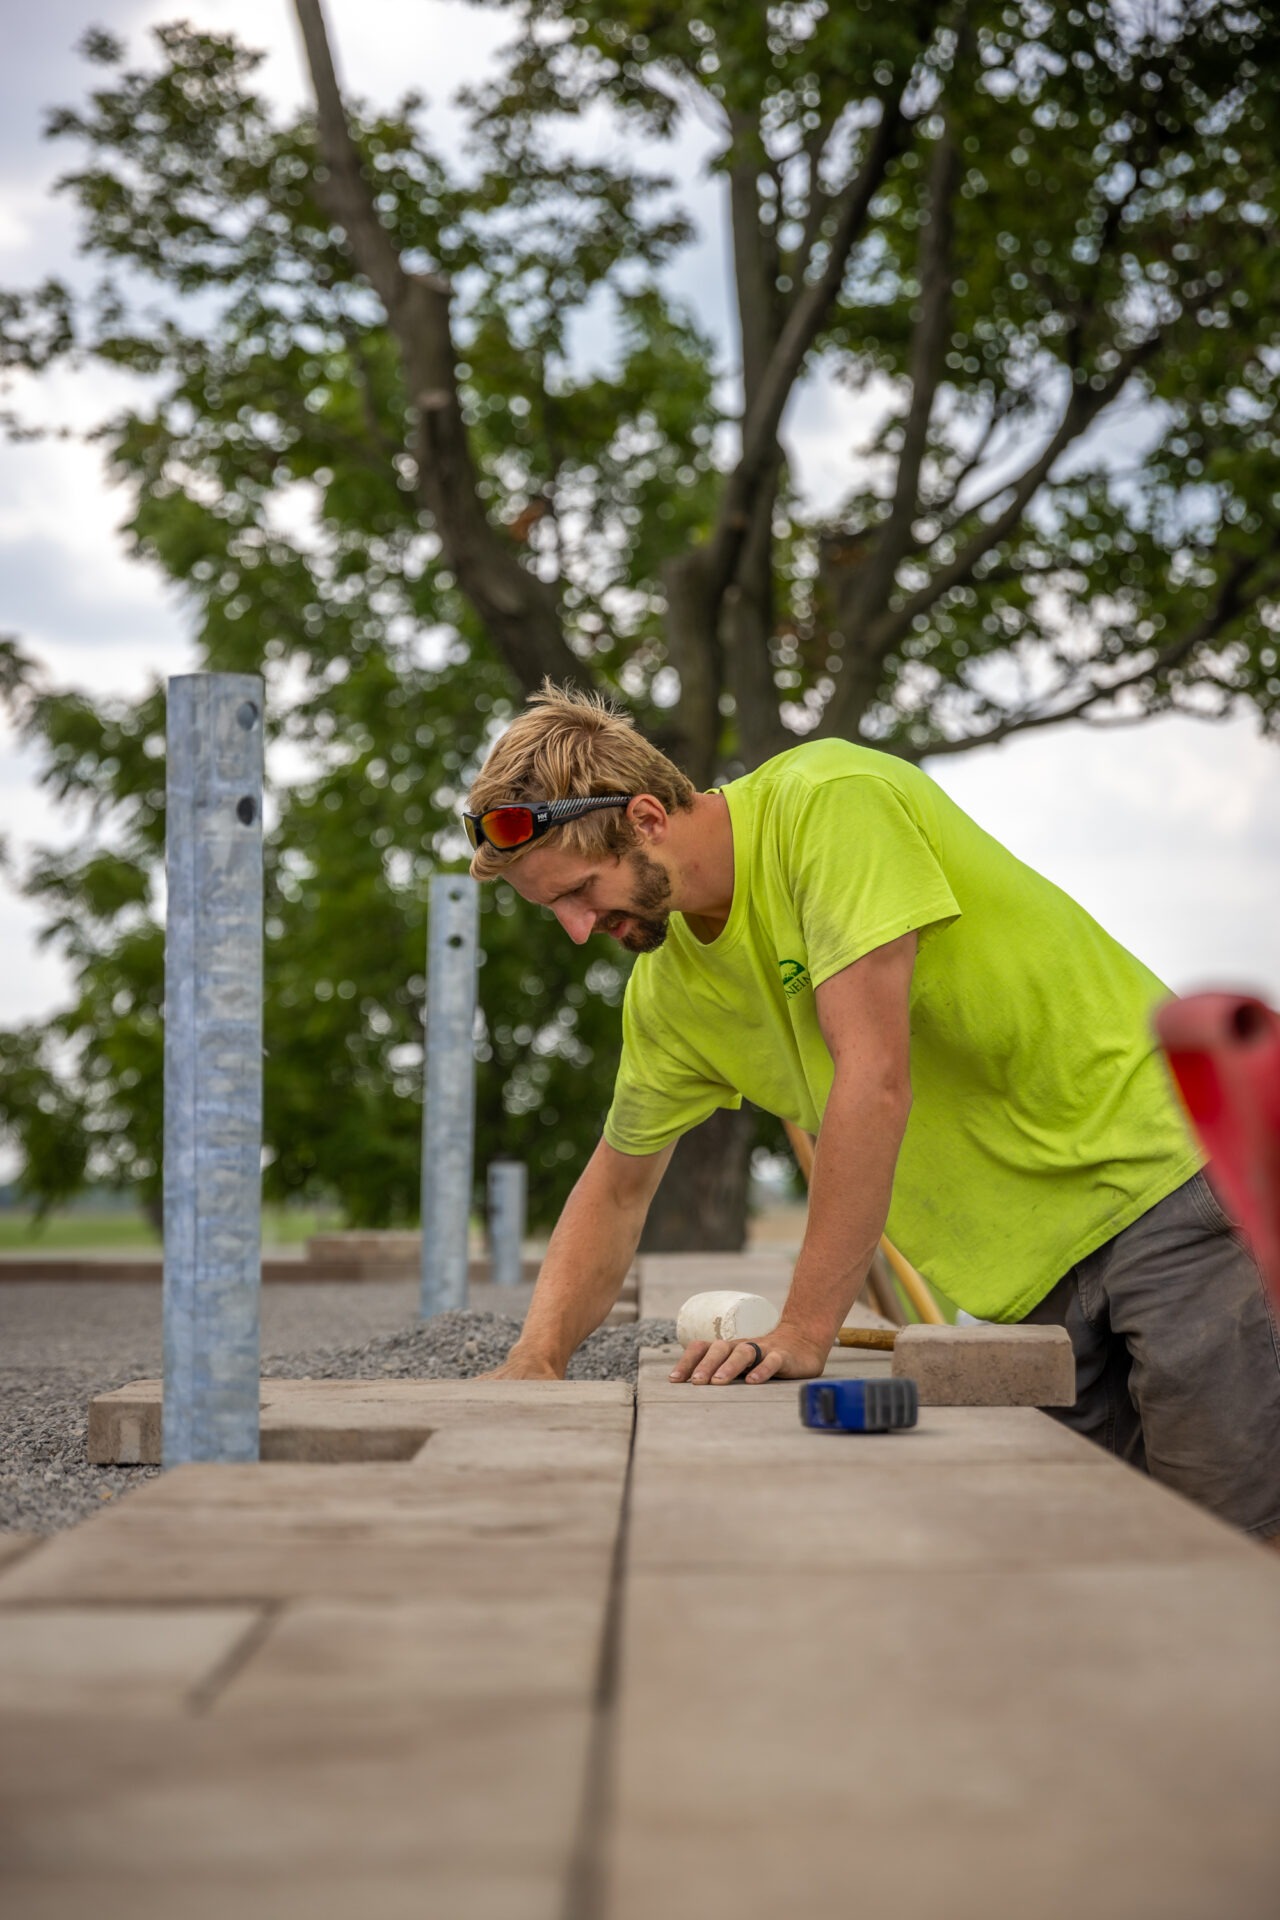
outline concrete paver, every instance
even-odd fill
[[[25,1532],[12,1531],[0,1534],[0,1568],[13,1563],[40,1544],[43,1536]]]
[[[604,1594],[622,1490],[589,1478],[553,1481],[538,1473],[486,1474],[472,1490],[447,1473],[439,1482],[418,1465],[191,1467],[173,1470],[0,1575],[0,1606],[45,1601],[175,1602],[280,1601],[317,1594],[346,1599],[394,1599],[406,1595],[496,1597],[511,1590],[553,1595],[567,1582]]]
[[[1058,1422],[1031,1408],[929,1407],[913,1429],[871,1434],[823,1433],[804,1427],[799,1418],[799,1388],[796,1382],[771,1381],[761,1386],[693,1387],[668,1381],[672,1348],[646,1348],[641,1350],[637,1393],[639,1412],[660,1406],[662,1418],[644,1421],[644,1458],[678,1457],[682,1468],[692,1459],[730,1457],[763,1465],[771,1472],[799,1465],[807,1472],[895,1467],[926,1470],[963,1464],[1054,1462],[1111,1471],[1116,1464],[1102,1451]],[[891,1355],[847,1350],[834,1356],[830,1373],[838,1377],[887,1377]],[[814,1452],[818,1442],[830,1448],[828,1454]]]
[[[795,1383],[704,1390],[669,1385],[670,1352],[641,1360],[630,1499],[624,1508],[634,1397],[622,1383],[265,1382],[274,1432],[306,1436],[312,1462],[343,1433],[429,1433],[411,1460],[184,1467],[0,1569],[0,1877],[22,1920],[161,1920],[339,1920],[464,1915],[473,1920],[762,1920],[814,1910],[911,1920],[1073,1920],[1086,1907],[1093,1920],[1271,1920],[1280,1873],[1280,1560],[1028,1408],[928,1407],[910,1433],[835,1437],[800,1427]],[[718,1282],[769,1293],[767,1262],[669,1267],[679,1298]],[[846,1350],[832,1372],[883,1375],[889,1356]],[[155,1422],[159,1387],[144,1383],[115,1404]],[[619,1660],[602,1658],[621,1591]],[[603,1880],[576,1870],[599,1852]]]
[[[554,1408],[558,1420],[595,1411],[604,1417],[629,1415],[633,1395],[627,1382],[536,1382],[496,1385],[480,1381],[323,1381],[267,1379],[261,1383],[260,1414],[261,1456],[264,1461],[321,1463],[412,1459],[435,1429],[462,1421],[474,1425],[476,1410],[510,1419],[531,1410],[541,1418]],[[144,1378],[92,1399],[89,1408],[87,1450],[91,1463],[159,1465],[162,1457],[162,1381]]]
[[[929,1408],[914,1429],[863,1435],[816,1432],[801,1425],[794,1396],[779,1395],[769,1406],[723,1407],[718,1390],[692,1390],[685,1405],[664,1398],[661,1420],[647,1424],[646,1452],[651,1459],[684,1461],[693,1442],[706,1458],[729,1457],[774,1469],[789,1464],[813,1465],[813,1446],[821,1440],[833,1448],[833,1461],[848,1467],[888,1466],[930,1472],[939,1465],[1054,1461],[1086,1467],[1106,1464],[1089,1442],[1030,1408],[986,1409]]]
[[[48,1606],[35,1610],[8,1610],[0,1626],[0,1713],[99,1714],[173,1714],[183,1711],[193,1696],[229,1660],[258,1625],[261,1615],[256,1608],[110,1608]]]
[[[397,1920],[458,1914],[479,1920],[553,1920],[562,1914],[590,1733],[590,1715],[576,1704],[469,1699],[423,1703],[410,1719],[346,1712],[331,1715],[97,1719],[12,1716],[0,1746],[0,1793],[7,1812],[0,1862],[8,1911],[63,1920],[77,1912],[151,1920],[176,1912],[202,1920],[352,1919]]]
[[[1028,1913],[1040,1920],[1075,1920],[1083,1907],[1100,1920],[1271,1919],[1280,1864],[1274,1797],[1280,1762],[1274,1657],[1259,1669],[1259,1652],[1280,1646],[1280,1579],[1255,1548],[1244,1563],[1035,1571],[812,1574],[800,1567],[747,1574],[634,1573],[627,1588],[610,1919],[762,1920],[808,1911],[974,1920]]]
[[[561,1920],[578,1850],[632,1420],[633,1393],[619,1382],[520,1387],[437,1382],[393,1384],[415,1394],[433,1436],[413,1463],[182,1467],[14,1564],[0,1580],[0,1647],[15,1627],[13,1666],[53,1667],[72,1621],[81,1650],[40,1698],[36,1715],[17,1684],[0,1727],[0,1869],[8,1900],[28,1920],[91,1909],[97,1920],[148,1920],[180,1910],[186,1920],[314,1920],[464,1914],[471,1920]],[[312,1390],[310,1417],[350,1419],[357,1396],[313,1392],[332,1383],[272,1383]],[[408,1395],[377,1386],[373,1397],[402,1414]],[[92,1670],[90,1695],[76,1693],[77,1666]]]
[[[601,1655],[603,1611],[599,1592],[568,1591],[543,1595],[516,1592],[480,1600],[445,1595],[430,1601],[407,1599],[381,1605],[323,1600],[294,1603],[281,1610],[258,1645],[212,1704],[215,1715],[269,1714],[330,1716],[336,1709],[383,1716],[416,1715],[425,1703],[444,1700],[586,1700],[594,1689]]]
[[[1239,1534],[1028,1408],[927,1407],[912,1433],[837,1437],[800,1428],[793,1385],[699,1390],[668,1385],[665,1354],[642,1360],[627,1555],[603,1920],[765,1920],[800,1912],[894,1914],[898,1920],[985,1920],[1023,1912],[1050,1920],[1202,1920],[1207,1913],[1270,1920],[1280,1871],[1274,1788],[1280,1776],[1280,1563]]]
[[[835,1444],[826,1434],[813,1439],[827,1457],[809,1467],[769,1467],[721,1456],[714,1465],[686,1457],[673,1486],[671,1466],[636,1460],[629,1554],[634,1569],[687,1568],[690,1541],[696,1541],[699,1566],[766,1570],[780,1559],[813,1572],[853,1572],[868,1566],[921,1569],[1153,1563],[1239,1558],[1255,1551],[1241,1535],[1185,1501],[1123,1468],[1107,1473],[1091,1462],[939,1462],[923,1473],[904,1461],[907,1452],[886,1435],[876,1458],[867,1446],[835,1456]]]
[[[1023,1325],[969,1327],[914,1325],[899,1330],[892,1358],[892,1374],[915,1379],[921,1405],[1058,1406],[1075,1404],[1076,1368],[1070,1337],[1064,1327]]]

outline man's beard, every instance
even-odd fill
[[[619,936],[619,942],[629,951],[639,954],[658,950],[667,938],[670,909],[662,910],[671,893],[671,883],[664,869],[649,858],[643,850],[635,850],[626,857],[634,882],[632,909],[612,916],[605,924],[605,931],[614,931],[625,920],[630,921],[630,928]]]

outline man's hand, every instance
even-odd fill
[[[694,1341],[689,1344],[668,1378],[674,1383],[723,1385],[745,1377],[748,1384],[760,1384],[773,1378],[800,1379],[822,1376],[830,1350],[830,1342],[823,1343],[783,1322],[755,1342],[745,1340]],[[754,1348],[758,1345],[763,1357],[757,1366]]]
[[[484,1381],[505,1380],[559,1380],[564,1378],[563,1372],[556,1369],[550,1361],[536,1354],[524,1354],[517,1343],[500,1366],[476,1377]]]

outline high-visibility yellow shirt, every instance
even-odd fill
[[[643,1155],[663,1148],[718,1108],[748,1100],[811,1131],[819,1130],[834,1071],[816,1016],[813,990],[867,953],[914,929],[920,937],[910,994],[912,1108],[899,1156],[887,1232],[915,1266],[958,1304],[986,1319],[1018,1320],[1074,1265],[1191,1176],[1203,1163],[1152,1035],[1150,1013],[1168,989],[1070,898],[985,833],[923,772],[900,759],[842,741],[802,744],[723,788],[733,829],[734,885],[730,919],[714,942],[700,943],[674,912],[665,946],[636,960],[624,1001],[624,1049],[604,1136],[620,1152]]]

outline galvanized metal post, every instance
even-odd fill
[[[263,867],[262,863],[263,683],[257,675],[200,674],[172,678],[168,687],[164,1115],[164,1383],[162,1455],[165,1468],[190,1461],[255,1461],[259,1452],[259,1323],[261,1230]]]
[[[487,1172],[488,1227],[491,1278],[497,1285],[518,1286],[523,1280],[522,1244],[525,1230],[527,1191],[527,1176],[525,1163],[501,1158],[490,1163]]]
[[[466,874],[435,875],[430,883],[422,1180],[422,1266],[421,1315],[424,1320],[446,1310],[466,1308],[468,1237],[474,1157],[474,1045],[479,897],[477,883]]]

